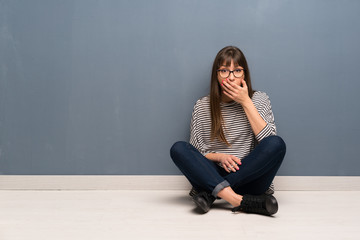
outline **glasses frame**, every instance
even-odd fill
[[[235,69],[235,70],[231,71],[227,69],[218,69],[217,71],[220,75],[220,77],[225,78],[229,77],[232,72],[235,78],[239,78],[243,76],[244,74],[244,72],[245,70],[241,68],[239,68],[239,69]],[[222,71],[223,70],[227,70],[229,72],[228,76],[224,77],[222,77],[220,71]],[[240,70],[242,71],[242,75],[239,77],[235,76],[235,75],[234,71],[241,69]]]

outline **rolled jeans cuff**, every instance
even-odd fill
[[[230,184],[227,180],[224,180],[224,181],[220,183],[216,186],[212,192],[212,195],[215,197],[217,197],[217,194],[223,189],[231,185]]]

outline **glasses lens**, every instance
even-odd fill
[[[243,74],[243,70],[241,69],[238,69],[234,70],[234,76],[238,78],[242,76]]]
[[[224,69],[220,69],[222,70],[219,70],[220,76],[223,78],[225,78],[229,76],[229,70]]]

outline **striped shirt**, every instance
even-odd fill
[[[268,96],[265,92],[256,91],[253,95],[252,100],[261,117],[264,119],[267,125],[255,136],[242,106],[236,102],[225,103],[221,103],[220,107],[224,122],[223,126],[225,137],[231,146],[228,146],[217,139],[211,140],[211,121],[210,96],[206,96],[198,100],[195,105],[193,110],[190,129],[190,143],[204,156],[209,153],[223,153],[233,155],[241,159],[248,155],[261,140],[266,137],[272,135],[276,135],[276,127],[270,101]]]

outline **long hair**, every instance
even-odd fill
[[[227,46],[218,52],[217,56],[215,58],[213,65],[211,78],[210,97],[211,119],[211,140],[217,139],[223,142],[227,145],[230,146],[225,136],[223,122],[223,118],[221,112],[220,103],[223,95],[221,87],[218,81],[218,74],[217,70],[225,63],[226,66],[230,66],[232,60],[236,66],[238,65],[244,68],[244,79],[247,85],[249,97],[252,98],[254,92],[252,88],[250,74],[247,62],[245,57],[243,53],[239,48],[232,46]]]

